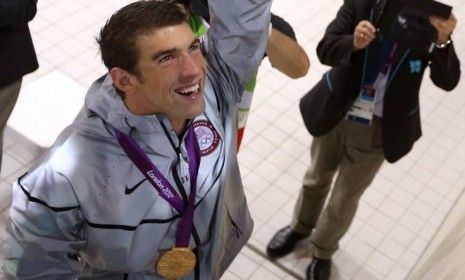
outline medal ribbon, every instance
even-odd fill
[[[181,198],[177,193],[169,182],[156,167],[136,142],[129,136],[114,128],[117,140],[128,156],[163,198],[181,214],[182,218],[178,224],[176,236],[176,247],[188,247],[191,233],[192,234],[193,216],[196,192],[196,184],[198,171],[200,163],[200,151],[197,140],[195,135],[193,126],[190,124],[185,140],[186,149],[187,149],[191,189],[187,206],[185,206]]]

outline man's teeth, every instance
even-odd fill
[[[186,88],[179,90],[180,93],[186,95],[190,94],[194,92],[198,91],[199,87],[199,86],[197,83],[196,85]]]

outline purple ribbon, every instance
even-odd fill
[[[117,140],[128,156],[163,198],[179,212],[182,216],[177,228],[176,239],[176,247],[188,247],[190,238],[192,231],[194,206],[195,202],[197,176],[200,163],[200,150],[194,130],[193,126],[189,125],[188,131],[185,140],[188,157],[190,180],[191,189],[187,206],[185,206],[181,198],[174,189],[169,182],[161,173],[151,161],[145,153],[135,141],[129,136],[114,128]]]
[[[386,75],[389,68],[392,64],[394,60],[395,50],[396,52],[397,47],[397,43],[395,43],[392,48],[390,52],[389,56],[385,62],[383,66],[381,71],[380,72]]]

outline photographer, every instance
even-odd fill
[[[311,147],[312,163],[306,172],[291,224],[277,232],[268,245],[267,252],[270,257],[281,257],[292,251],[298,241],[310,235],[313,259],[307,270],[307,279],[329,279],[332,255],[338,248],[338,243],[349,227],[354,217],[360,197],[372,181],[385,159],[392,164],[410,151],[414,143],[421,135],[419,104],[419,91],[425,68],[430,65],[430,77],[434,84],[444,90],[451,91],[457,85],[460,75],[460,65],[450,37],[456,25],[456,19],[453,14],[447,19],[431,17],[427,20],[438,33],[434,48],[429,52],[420,51],[378,36],[375,28],[388,0],[345,0],[335,19],[331,22],[317,48],[317,54],[322,63],[334,67],[301,99],[300,108],[306,127],[314,137]],[[323,209],[334,175],[338,172],[327,206]]]

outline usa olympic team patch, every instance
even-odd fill
[[[194,130],[199,144],[201,156],[205,156],[213,152],[218,146],[220,138],[218,133],[211,123],[205,120],[200,120],[193,123]]]

